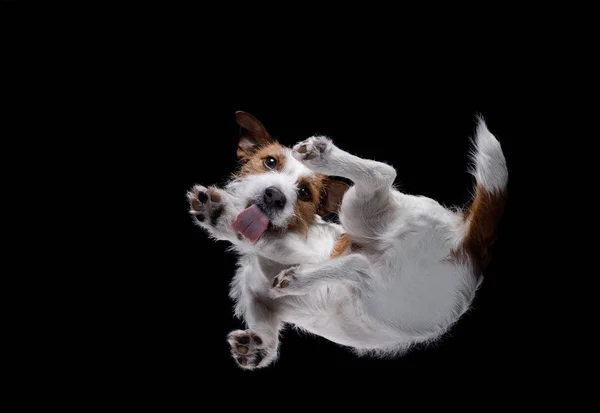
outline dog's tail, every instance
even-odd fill
[[[476,183],[472,202],[463,215],[466,222],[466,233],[461,246],[461,252],[468,255],[481,269],[489,262],[489,251],[496,238],[496,227],[504,212],[507,196],[508,172],[504,155],[500,143],[488,129],[484,120],[480,117],[478,123],[473,148],[471,153],[472,167],[470,172],[475,178]]]

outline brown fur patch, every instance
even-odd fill
[[[324,216],[332,212],[337,212],[344,194],[350,187],[341,181],[333,180],[321,174],[317,174],[312,177],[302,177],[297,182],[298,186],[305,185],[310,189],[312,199],[309,201],[305,201],[298,199],[295,206],[295,215],[292,221],[288,227],[289,230],[303,230],[307,235],[309,226],[314,220],[314,215]]]
[[[237,155],[239,159],[243,161],[252,156],[253,154],[259,147],[267,145],[274,142],[269,133],[261,122],[253,116],[248,113],[239,110],[236,114],[236,121],[240,127],[240,138],[238,144]]]
[[[469,222],[469,226],[467,234],[459,250],[453,252],[453,258],[458,259],[470,258],[481,268],[485,267],[489,260],[489,250],[495,241],[496,235],[496,227],[503,214],[507,198],[507,192],[503,191],[494,193],[488,191],[480,185],[477,188],[476,195],[469,209],[464,214],[464,219]]]
[[[285,147],[277,143],[271,143],[264,146],[257,148],[255,152],[251,156],[244,159],[245,161],[240,170],[239,176],[262,173],[271,170],[265,166],[264,161],[267,157],[271,156],[277,160],[277,165],[276,170],[281,170],[284,166],[286,161],[285,152]]]
[[[350,188],[349,185],[341,181],[331,179],[321,175],[323,187],[325,190],[319,206],[318,215],[324,216],[330,213],[330,212],[338,212],[345,192]]]
[[[311,200],[302,200],[298,196],[295,207],[295,214],[287,229],[290,230],[300,230],[306,232],[307,234],[309,225],[314,221],[314,217],[318,212],[320,205],[323,191],[325,191],[323,177],[318,174],[312,177],[302,177],[297,180],[296,184],[300,187],[305,186],[311,193]]]
[[[343,234],[336,242],[330,254],[330,259],[334,259],[343,255],[351,249],[352,241],[348,234]]]

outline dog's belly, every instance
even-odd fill
[[[364,248],[372,267],[371,281],[368,287],[370,293],[363,296],[364,312],[371,321],[388,327],[397,333],[398,342],[423,341],[439,335],[463,314],[473,298],[478,283],[472,268],[467,264],[456,263],[452,258],[452,250],[456,247],[463,222],[457,214],[446,210],[435,201],[424,197],[407,196],[395,192],[399,209],[395,211],[395,216],[384,229],[380,229],[378,237],[372,237],[367,244],[375,248]]]
[[[382,274],[383,283],[375,290],[373,295],[366,298],[364,302],[365,310],[370,317],[388,326],[396,326],[400,339],[410,341],[418,341],[427,340],[436,336],[443,332],[455,322],[467,309],[475,293],[477,286],[477,279],[469,272],[450,264],[439,263],[421,267],[406,265],[395,274]]]
[[[388,349],[435,338],[446,331],[467,309],[477,289],[477,279],[470,268],[446,260],[446,252],[423,247],[421,242],[415,243],[420,247],[410,248],[410,241],[406,240],[396,248],[372,257],[372,271],[368,285],[363,286],[361,294],[347,287],[335,286],[324,287],[314,293],[292,299],[286,315],[286,320],[310,332],[342,345],[346,345],[359,349]]]
[[[376,283],[372,294],[359,297],[347,291],[330,290],[328,298],[324,291],[306,296],[295,304],[286,315],[285,320],[307,331],[339,344],[360,349],[388,349],[435,338],[446,331],[467,309],[475,293],[477,282],[472,276],[466,273],[460,273],[451,267],[446,269],[437,268],[438,272],[427,273],[422,270],[418,273],[380,274],[376,275],[380,282]]]
[[[324,287],[309,295],[302,297],[295,297],[288,303],[289,307],[285,315],[285,321],[312,333],[339,344],[359,348],[377,348],[397,342],[397,333],[390,330],[386,327],[373,322],[365,312],[364,302],[349,289],[345,287]]]

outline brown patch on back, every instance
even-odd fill
[[[347,234],[343,234],[336,242],[330,254],[330,259],[334,259],[343,255],[347,252],[351,250],[352,242],[351,237]]]
[[[281,170],[285,165],[286,160],[285,151],[285,147],[275,142],[257,148],[252,155],[244,158],[244,162],[241,167],[239,175],[243,176],[251,174],[256,174],[270,171],[270,169],[265,166],[264,161],[267,157],[271,156],[277,160],[277,165],[276,170]]]
[[[488,191],[483,186],[477,185],[476,195],[469,209],[464,214],[465,221],[468,221],[469,228],[467,233],[460,248],[452,253],[453,258],[458,259],[470,258],[481,268],[485,267],[489,260],[489,250],[494,243],[496,238],[496,227],[503,214],[507,198],[507,191],[502,191],[493,193]]]

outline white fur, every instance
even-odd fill
[[[471,172],[475,177],[477,182],[490,192],[494,192],[502,190],[506,187],[508,179],[508,171],[506,165],[506,161],[502,150],[500,144],[494,136],[488,129],[486,124],[481,118],[478,124],[475,141],[474,149],[472,155],[474,167]]]
[[[218,229],[202,224],[215,238],[231,240],[233,250],[239,254],[239,267],[233,280],[230,296],[235,302],[235,313],[245,321],[249,331],[260,336],[264,342],[260,361],[254,348],[243,354],[238,352],[239,345],[230,340],[234,357],[244,356],[248,362],[244,367],[250,369],[269,365],[277,358],[280,330],[286,323],[350,348],[358,354],[370,354],[382,357],[399,355],[413,345],[437,340],[468,310],[481,279],[471,262],[450,259],[452,250],[459,246],[468,228],[461,215],[426,197],[403,194],[394,188],[395,170],[389,165],[359,158],[338,148],[326,137],[312,137],[294,147],[293,156],[288,156],[286,170],[244,178],[229,185],[224,191],[227,214]],[[294,183],[298,176],[315,172],[345,177],[353,180],[354,186],[345,194],[340,212],[341,226],[318,219],[310,228],[307,236],[290,232],[277,235],[266,235],[254,244],[238,239],[227,226],[244,207],[247,200],[274,183],[293,200]],[[508,177],[505,160],[498,142],[482,121],[478,125],[474,157],[476,182],[490,190],[504,190]],[[334,243],[341,232],[347,232],[351,239],[365,246],[363,250],[334,259],[328,258]],[[282,223],[290,217],[290,210],[280,217]],[[307,152],[296,151],[301,145],[306,145]]]

